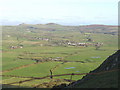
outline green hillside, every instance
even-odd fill
[[[30,24],[22,24],[14,26],[2,26],[2,51],[1,49],[2,55],[2,72],[1,72],[3,77],[2,82],[1,84],[8,85],[23,87],[38,88],[52,88],[53,86],[63,84],[61,83],[69,84],[82,78],[86,74],[82,75],[74,75],[71,81],[71,77],[70,75],[60,76],[54,76],[52,79],[50,76],[52,71],[52,75],[56,75],[76,73],[77,74],[84,73],[88,73],[96,68],[107,58],[111,55],[118,50],[118,37],[117,26],[96,25],[78,26],[64,26],[53,23],[49,23],[47,24],[38,24],[34,25]],[[47,77],[42,79],[38,79],[38,78]]]
[[[118,50],[118,51],[109,57],[98,67],[94,70],[92,71],[87,75],[82,78],[82,79],[77,81],[70,84],[66,87],[63,89],[62,90],[66,89],[69,90],[71,88],[118,88],[118,71],[120,67],[120,59],[119,61],[120,54],[120,50]]]

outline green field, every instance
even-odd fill
[[[118,44],[117,27],[106,26],[102,26],[98,28],[95,28],[99,26],[97,26],[90,28],[83,26],[71,26],[51,25],[36,25],[24,24],[26,25],[10,26],[2,26],[2,33],[3,31],[2,38],[2,74],[5,75],[11,75],[29,77],[42,77],[50,75],[50,70],[52,70],[53,75],[61,74],[76,73],[87,73],[93,70],[99,66],[104,60],[115,52],[118,48],[117,49]],[[50,82],[54,83],[52,84],[71,83],[64,80],[65,79],[70,79],[70,76],[60,76],[58,77],[53,77],[53,79],[47,78],[38,80],[36,79],[34,80],[21,83],[20,86],[33,87],[37,85],[42,84],[41,85],[37,87],[48,87],[46,86],[47,84],[49,88],[50,86]],[[10,77],[4,76],[3,79],[3,84],[7,84],[19,86],[19,83],[13,84],[9,84],[15,82],[30,79],[28,78],[24,78]],[[77,76],[73,76],[72,80],[77,80],[81,79],[84,75],[75,75]],[[95,44],[97,43],[101,43],[104,45],[102,45],[96,50]],[[88,45],[87,47],[78,45],[78,43],[85,43]],[[73,43],[69,45],[68,43]]]

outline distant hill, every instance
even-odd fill
[[[97,24],[94,24],[90,25],[86,25],[84,26],[93,27],[117,27],[117,25],[107,25]]]
[[[21,23],[23,24],[19,24],[18,26],[24,28],[34,27],[34,28],[46,30],[53,31],[54,28],[54,31],[59,30],[65,30],[63,31],[67,30],[71,31],[75,30],[73,31],[78,31],[78,30],[82,33],[87,33],[85,32],[92,33],[101,33],[108,34],[117,35],[118,31],[118,26],[110,25],[98,25],[100,24],[87,25],[73,26],[67,26],[61,25],[54,23],[40,24],[29,24]]]
[[[58,25],[60,24],[52,23],[48,23],[45,25]]]

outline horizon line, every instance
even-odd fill
[[[0,23],[0,26],[13,26],[26,25],[55,25],[68,26],[120,26],[120,25],[112,24],[87,24],[73,25],[69,25],[61,24],[51,22],[47,23],[43,23],[45,24],[40,23],[36,24],[26,23],[22,23],[10,25],[5,24],[7,25]]]

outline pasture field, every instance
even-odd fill
[[[74,75],[71,80],[71,75],[55,77],[52,78],[48,77],[41,79],[30,79],[33,77],[43,77],[51,75],[50,70],[52,71],[52,75],[64,74],[73,73],[88,73],[98,67],[104,60],[115,52],[118,48],[118,44],[117,27],[107,26],[96,26],[92,27],[84,26],[63,26],[55,24],[51,25],[47,24],[44,25],[40,24],[34,25],[26,24],[22,24],[24,25],[10,26],[2,26],[2,33],[3,31],[2,38],[2,75],[4,75],[2,80],[2,84],[14,85],[20,87],[44,87],[42,88],[50,87],[61,84],[62,83],[67,83],[67,84],[72,82],[72,80],[78,80],[82,78],[84,75]],[[98,48],[94,45],[99,44],[101,45]],[[19,76],[20,77],[15,77],[15,76]],[[82,45],[79,44],[82,43]],[[24,81],[27,80],[29,81]]]

